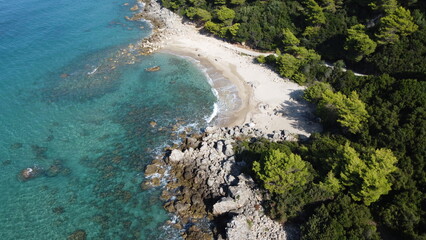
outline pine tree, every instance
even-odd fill
[[[398,3],[397,0],[376,0],[376,1],[369,4],[369,5],[373,10],[377,10],[382,11],[388,14],[392,14],[397,8],[398,7]]]
[[[301,186],[305,184],[309,181],[310,175],[307,165],[308,163],[302,160],[299,155],[291,153],[284,153],[277,149],[268,151],[262,159],[261,161],[255,161],[253,164],[253,170],[257,176],[263,183],[264,188],[268,190],[272,193],[276,193],[281,194],[297,186]]]
[[[319,104],[319,110],[323,115],[334,112],[337,113],[338,118],[336,122],[339,122],[341,126],[347,128],[349,132],[353,133],[357,133],[361,131],[363,127],[369,116],[364,103],[360,100],[358,95],[354,90],[348,97],[340,92],[335,93],[327,88],[322,95],[322,99]]]
[[[283,31],[283,39],[282,41],[285,46],[296,46],[300,44],[300,40],[294,35],[290,29],[286,28],[284,28]]]
[[[349,192],[352,198],[356,201],[363,201],[367,206],[379,199],[381,195],[387,194],[391,189],[391,183],[389,180],[389,175],[397,169],[395,166],[397,159],[389,149],[378,149],[369,155],[368,159],[362,160],[357,152],[347,142],[340,150],[342,153],[342,157],[343,165],[340,171],[340,177],[343,185],[349,188]]]
[[[323,24],[326,22],[326,18],[324,14],[323,10],[318,4],[315,0],[305,0],[304,2],[306,6],[305,11],[306,16],[306,20],[311,24],[314,25],[318,25]]]
[[[386,16],[380,19],[380,26],[379,31],[376,35],[379,44],[391,44],[400,40],[400,36],[406,36],[411,34],[418,30],[418,25],[414,24],[413,18],[410,11],[402,7],[398,7],[393,13]]]
[[[351,58],[357,62],[361,60],[365,56],[372,54],[375,50],[377,45],[365,32],[365,26],[361,24],[357,24],[348,29],[348,35],[345,44],[344,49],[347,50]]]

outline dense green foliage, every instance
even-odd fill
[[[253,170],[257,176],[263,183],[264,188],[268,190],[272,193],[284,193],[292,189],[296,186],[302,186],[308,182],[309,178],[307,163],[301,159],[299,155],[290,153],[281,152],[279,149],[266,152],[260,161],[255,161],[253,164]]]
[[[410,11],[402,7],[400,7],[395,9],[392,13],[380,19],[380,23],[379,32],[375,35],[378,39],[378,43],[383,44],[395,43],[395,42],[399,41],[400,36],[405,36],[409,35],[414,32],[417,31],[418,27],[413,21],[413,17],[411,15]]]
[[[364,56],[372,54],[376,50],[377,45],[365,32],[365,26],[361,24],[357,24],[348,29],[348,36],[347,36],[344,49],[347,50],[351,57],[354,61],[359,62]]]
[[[349,132],[354,133],[360,132],[363,128],[369,116],[364,103],[360,100],[358,94],[353,90],[348,97],[340,92],[335,93],[331,90],[325,90],[322,94],[320,100],[318,104],[318,111],[320,116],[328,122],[333,122],[334,116],[338,117],[336,121],[343,127],[349,130]]]
[[[303,235],[301,239],[303,240],[318,239],[338,240],[347,239],[380,239],[376,231],[376,227],[372,219],[371,213],[365,206],[351,202],[349,197],[343,196],[330,203],[322,205],[314,211],[313,215],[309,219],[302,227],[303,231],[308,234]]]
[[[248,170],[265,190],[265,207],[269,215],[280,221],[309,221],[302,228],[302,239],[379,239],[376,227],[401,239],[426,239],[426,200],[425,196],[426,180],[425,166],[426,146],[426,1],[414,0],[302,0],[163,0],[164,5],[196,22],[209,32],[229,41],[243,43],[251,47],[276,53],[256,59],[260,63],[270,65],[282,76],[308,86],[304,97],[317,107],[317,114],[325,129],[324,133],[312,135],[306,143],[271,143],[263,141],[240,143],[240,159],[250,163]],[[343,71],[344,66],[369,76],[356,76],[350,71]],[[335,62],[332,68],[325,66],[323,60]]]

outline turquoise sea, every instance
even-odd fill
[[[172,217],[163,210],[159,196],[161,189],[142,190],[140,185],[144,178],[143,173],[145,166],[165,147],[178,141],[178,134],[188,127],[196,129],[206,126],[216,100],[205,74],[196,64],[181,57],[160,53],[149,56],[136,57],[130,45],[150,34],[149,24],[142,22],[129,22],[123,17],[132,15],[129,9],[136,3],[123,0],[59,0],[55,1],[37,0],[24,0],[12,1],[0,0],[0,239],[64,239],[77,230],[85,231],[88,239],[175,239],[180,235],[169,228],[164,222]],[[24,182],[19,176],[26,167],[40,171],[40,176]],[[151,66],[160,66],[161,70],[157,72],[144,71]]]

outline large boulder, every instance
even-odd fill
[[[232,198],[228,197],[221,198],[218,202],[213,205],[213,214],[216,215],[220,215],[224,213],[230,212],[230,211],[238,209],[239,205],[238,205],[237,201]]]
[[[175,149],[173,151],[172,149],[171,155],[170,153],[169,160],[172,162],[177,162],[181,161],[184,157],[184,153],[181,150]]]

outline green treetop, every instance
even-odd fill
[[[226,0],[214,0],[214,4],[219,5],[225,5],[226,4]]]
[[[263,183],[264,188],[268,190],[272,193],[282,194],[292,189],[297,186],[301,186],[307,183],[310,179],[310,174],[308,170],[308,163],[302,160],[299,155],[291,153],[285,153],[278,150],[269,150],[260,161],[255,161],[253,164],[253,169],[257,176]]]
[[[332,90],[332,88],[330,84],[329,83],[316,81],[304,91],[304,96],[303,94],[304,99],[310,102],[314,103],[318,103],[322,98],[322,94],[328,89],[328,90]]]
[[[346,128],[352,133],[356,133],[361,131],[363,127],[369,116],[366,110],[365,105],[359,98],[358,94],[354,90],[348,97],[340,92],[335,93],[329,89],[326,89],[322,95],[322,99],[319,103],[319,111],[325,114],[331,113],[333,112],[337,113],[338,118],[337,120],[341,125],[341,126]]]
[[[211,14],[207,10],[200,8],[189,7],[186,11],[186,16],[192,20],[200,20],[204,22],[210,21],[212,18]]]
[[[217,18],[225,24],[228,25],[232,25],[232,22],[235,17],[235,11],[226,7],[227,6],[221,6],[217,11],[216,9]]]
[[[341,149],[343,157],[343,166],[340,175],[342,184],[348,187],[352,198],[357,201],[363,201],[367,206],[378,200],[381,195],[386,194],[391,190],[391,182],[389,182],[389,175],[397,169],[395,166],[397,159],[389,149],[378,149],[369,155],[366,160],[361,160],[358,153],[347,143]]]
[[[300,62],[297,58],[290,54],[286,53],[282,55],[281,55],[276,58],[276,64],[277,64],[280,75],[287,78],[290,78],[296,73],[300,66]]]
[[[341,0],[320,0],[321,5],[325,11],[333,12],[334,13],[338,7],[339,9],[343,3],[343,1]]]
[[[310,23],[308,24],[317,25],[323,24],[326,22],[326,18],[324,14],[323,10],[318,4],[315,0],[306,0],[304,1],[306,8],[305,7],[306,20]]]
[[[377,10],[382,11],[388,14],[392,14],[397,8],[398,6],[398,1],[396,0],[377,0],[373,2],[368,5],[374,10]]]
[[[348,35],[345,44],[344,49],[347,50],[351,58],[357,62],[361,60],[364,56],[372,54],[375,50],[377,45],[365,32],[365,26],[361,24],[357,24],[348,29]]]
[[[189,1],[193,6],[198,7],[206,6],[207,4],[206,0],[189,0]]]
[[[230,3],[234,5],[241,5],[245,3],[245,0],[230,0]]]
[[[284,45],[289,46],[294,46],[299,45],[300,41],[292,32],[290,29],[286,28],[284,28],[283,31],[283,39],[282,41]]]
[[[402,7],[397,7],[393,13],[381,18],[380,21],[380,25],[379,32],[375,35],[379,39],[377,43],[384,44],[394,43],[399,41],[400,36],[405,36],[409,35],[418,30],[418,25],[415,24],[411,15],[410,11]]]
[[[309,218],[301,227],[301,240],[314,240],[318,239],[337,240],[353,240],[357,239],[370,240],[379,240],[380,236],[377,232],[376,225],[369,210],[366,206],[352,202],[350,198],[345,195],[341,195],[334,201],[326,203],[315,209],[313,214]]]

